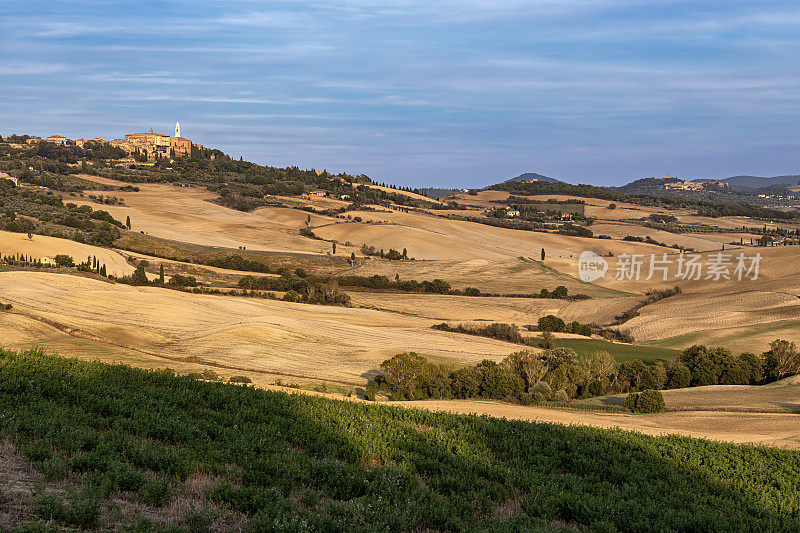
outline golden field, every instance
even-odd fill
[[[499,321],[525,326],[548,314],[586,323],[609,324],[644,298],[646,291],[679,285],[683,293],[647,306],[619,328],[643,344],[680,349],[699,343],[761,353],[774,338],[800,339],[800,272],[792,247],[756,248],[728,245],[749,233],[673,233],[651,230],[631,221],[656,213],[676,215],[682,223],[700,223],[725,228],[759,225],[747,219],[697,217],[686,213],[619,203],[612,211],[604,201],[587,199],[587,214],[597,218],[591,231],[613,237],[601,240],[505,229],[443,218],[438,211],[402,213],[378,206],[336,217],[313,214],[285,207],[265,207],[246,214],[213,203],[214,195],[201,188],[139,183],[140,192],[123,192],[124,206],[102,206],[120,221],[131,216],[132,232],[190,246],[238,252],[243,247],[277,255],[329,258],[336,240],[338,256],[357,255],[356,264],[330,262],[318,272],[421,280],[444,279],[457,289],[472,287],[498,294],[532,294],[564,284],[571,294],[585,293],[592,299],[572,301],[536,298],[484,297],[351,291],[352,308],[316,306],[263,299],[194,294],[151,287],[134,287],[55,272],[0,272],[0,302],[13,304],[12,311],[0,314],[1,346],[21,349],[37,344],[66,356],[122,362],[149,368],[170,368],[183,372],[214,371],[223,379],[246,374],[257,386],[274,387],[278,380],[308,388],[323,385],[340,393],[362,388],[384,360],[407,350],[456,367],[489,359],[498,361],[522,346],[490,339],[431,330],[429,326],[441,322],[482,324]],[[413,406],[524,419],[621,427],[653,434],[676,433],[743,442],[765,442],[788,447],[800,446],[797,415],[775,409],[775,405],[790,404],[798,393],[796,382],[781,387],[707,388],[665,392],[669,412],[648,417],[623,414],[524,407],[485,401],[416,401]],[[677,249],[621,240],[629,234],[701,251],[705,260],[724,246],[728,253],[763,254],[760,276],[756,281],[614,280],[620,256],[635,254],[677,257]],[[36,257],[68,253],[78,262],[95,255],[116,277],[132,273],[130,257],[233,287],[241,272],[90,246],[65,240],[0,232],[0,254],[22,253]],[[602,280],[586,284],[577,277],[577,257],[587,249],[606,257],[610,269]],[[406,250],[413,261],[390,261],[362,255],[361,245]],[[476,195],[458,195],[459,201],[484,208],[509,195],[498,191],[484,191]],[[293,199],[298,205],[339,206],[339,199]],[[113,180],[83,176],[104,185],[121,185]],[[307,226],[323,241],[298,234]],[[84,198],[69,198],[74,202],[95,205]],[[759,412],[738,413],[745,406]]]

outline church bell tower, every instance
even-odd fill
[[[176,122],[175,129],[175,137],[181,137],[181,133],[180,126],[179,122]]]

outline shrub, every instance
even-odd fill
[[[638,394],[637,392],[630,392],[626,397],[623,403],[624,408],[635,413]]]
[[[450,375],[452,395],[456,398],[462,399],[478,397],[480,394],[483,377],[483,373],[475,366],[466,366],[453,371]]]
[[[691,382],[691,372],[686,365],[678,361],[674,361],[667,370],[667,388],[673,389],[689,387]]]
[[[556,391],[553,395],[553,401],[557,402],[564,403],[568,402],[570,399],[569,394],[563,389]]]
[[[584,324],[577,321],[572,321],[565,327],[565,331],[569,333],[582,335],[584,336],[591,337],[592,333],[592,329],[588,324]]]
[[[558,286],[550,292],[550,297],[556,299],[566,299],[568,296],[568,291],[566,287],[562,285],[563,286]]]
[[[482,371],[483,377],[481,396],[485,398],[498,399],[502,400],[507,399],[516,398],[523,392],[524,384],[522,379],[503,366],[489,360],[484,360],[478,365],[478,369]]]
[[[57,266],[62,267],[70,267],[74,266],[74,261],[72,257],[64,254],[59,254],[54,257],[54,261]]]
[[[252,383],[252,381],[249,377],[240,375],[236,375],[229,378],[229,382],[232,383],[247,384]]]
[[[531,387],[529,392],[532,394],[535,401],[540,402],[546,401],[550,399],[552,395],[552,390],[550,386],[547,382],[542,381],[538,381]]]
[[[186,276],[175,273],[171,278],[169,283],[176,286],[181,287],[194,287],[198,285],[196,278],[192,276]]]
[[[406,352],[395,356],[379,365],[385,372],[383,377],[394,399],[405,400],[423,399],[431,397],[436,398],[446,398],[450,396],[451,390],[451,385],[448,377],[449,373],[442,366],[430,363],[424,358],[413,352]]]
[[[665,403],[661,391],[651,389],[647,389],[640,393],[636,402],[636,411],[643,413],[654,413],[664,411]]]
[[[565,328],[565,322],[561,319],[551,314],[539,318],[537,324],[537,328],[541,331],[559,332],[563,332]]]
[[[647,389],[641,392],[631,392],[626,398],[623,406],[633,412],[642,413],[652,413],[663,412],[665,405],[661,391],[651,389]]]

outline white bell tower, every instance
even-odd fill
[[[175,137],[181,137],[181,133],[180,126],[179,122],[176,121],[175,130]]]

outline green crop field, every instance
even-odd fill
[[[0,439],[10,443],[52,483],[69,483],[69,492],[39,491],[28,504],[28,522],[86,529],[159,530],[168,517],[175,531],[240,529],[258,531],[514,531],[584,529],[600,531],[798,531],[800,527],[800,452],[675,437],[656,438],[634,433],[456,415],[274,392],[119,366],[83,362],[35,353],[0,352]],[[194,503],[180,515],[174,502],[185,498],[194,493]],[[198,497],[199,479],[207,482]]]
[[[616,343],[594,339],[571,339],[557,339],[556,344],[561,346],[570,348],[579,354],[584,354],[592,352],[596,350],[603,350],[609,352],[614,359],[618,362],[632,361],[637,359],[647,362],[652,362],[660,360],[669,361],[675,359],[682,351],[666,348]]]

